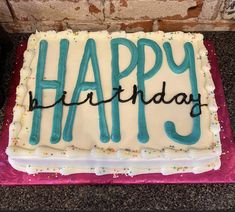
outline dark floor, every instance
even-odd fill
[[[235,209],[235,185],[231,184],[218,184],[206,185],[202,184],[200,185],[120,185],[108,186],[110,185],[82,186],[24,186],[10,187],[4,186],[0,187],[0,209],[68,209],[103,210],[125,210],[144,209],[142,210],[157,209],[169,210],[176,209],[200,210],[225,209]],[[225,94],[230,116],[233,132],[235,132],[235,32],[204,32],[205,38],[213,41],[216,48],[219,66],[224,87]],[[15,55],[14,52],[17,45],[22,39],[27,38],[28,35],[15,35],[9,35],[14,44],[13,50],[8,53],[8,58],[5,67],[5,73],[0,75],[4,80],[0,83],[7,93],[8,86]],[[0,123],[2,124],[4,113],[4,106],[0,111]]]

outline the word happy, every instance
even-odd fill
[[[51,143],[58,143],[62,136],[64,141],[72,141],[73,137],[72,132],[78,104],[81,92],[89,90],[96,92],[98,102],[97,106],[99,117],[100,141],[105,143],[111,140],[118,143],[121,139],[119,110],[120,94],[123,90],[120,86],[120,80],[127,77],[137,68],[137,84],[135,87],[136,99],[139,93],[143,94],[137,99],[138,107],[138,133],[137,138],[139,142],[144,143],[148,142],[149,138],[145,115],[145,105],[147,101],[144,96],[145,90],[145,82],[155,76],[161,68],[163,60],[163,54],[165,53],[169,67],[175,74],[180,74],[188,70],[192,93],[191,99],[188,103],[194,103],[193,108],[193,113],[198,115],[192,115],[193,127],[192,131],[188,136],[183,136],[176,132],[175,124],[171,121],[166,121],[164,124],[166,134],[172,140],[181,144],[190,145],[196,143],[200,137],[200,117],[201,109],[200,94],[198,93],[197,82],[195,67],[195,59],[193,45],[189,42],[184,44],[185,57],[181,64],[177,65],[174,60],[171,46],[169,42],[163,43],[164,53],[156,42],[152,40],[143,38],[138,40],[137,45],[130,40],[125,38],[116,38],[111,40],[110,44],[112,56],[111,68],[112,74],[112,87],[115,88],[111,91],[112,95],[111,103],[112,105],[112,127],[110,135],[107,125],[105,111],[103,94],[100,76],[100,70],[96,47],[96,42],[92,39],[88,39],[86,43],[76,83],[71,100],[71,103],[65,103],[65,98],[64,87],[66,71],[66,66],[69,44],[69,40],[63,38],[60,42],[60,53],[58,67],[58,78],[55,80],[44,80],[44,73],[48,44],[46,40],[42,40],[40,43],[36,77],[36,86],[34,100],[30,92],[31,110],[33,110],[33,116],[32,129],[29,142],[33,145],[38,144],[40,135],[40,127],[42,108],[42,93],[43,89],[56,89],[56,102],[52,105],[54,109],[51,139]],[[120,70],[119,63],[119,45],[127,47],[130,52],[131,56],[130,62],[128,66],[125,70]],[[153,67],[147,71],[145,69],[145,46],[151,47],[156,57]],[[94,82],[89,82],[85,81],[89,61],[91,61],[94,78]],[[64,128],[61,127],[63,108],[66,104],[69,108]],[[149,103],[154,102],[153,98]],[[163,90],[165,85],[163,81]],[[89,97],[86,101],[92,98]]]

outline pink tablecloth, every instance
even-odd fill
[[[212,68],[211,70],[212,76],[216,86],[215,94],[217,103],[219,107],[218,114],[221,126],[221,130],[220,134],[222,143],[223,154],[221,159],[222,165],[220,169],[216,171],[211,171],[201,174],[177,174],[166,176],[159,174],[145,174],[132,177],[123,175],[118,175],[114,177],[111,175],[97,176],[94,174],[75,174],[67,176],[63,176],[59,174],[43,174],[29,175],[25,173],[14,170],[8,162],[5,152],[6,146],[7,148],[9,125],[12,120],[12,111],[15,101],[15,91],[19,81],[19,73],[22,66],[23,58],[23,53],[27,46],[26,42],[22,43],[17,50],[17,56],[14,70],[12,74],[12,79],[9,92],[5,115],[5,119],[3,125],[0,140],[0,184],[5,185],[21,185],[44,184],[132,184],[149,183],[147,184],[156,183],[224,183],[235,182],[235,145],[230,125],[229,115],[226,106],[223,88],[217,64],[215,51],[212,43],[206,40],[205,44],[209,53],[209,59]]]

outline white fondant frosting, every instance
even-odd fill
[[[14,113],[13,120],[10,126],[9,143],[6,152],[9,157],[9,161],[15,169],[26,172],[30,174],[42,172],[58,172],[65,175],[76,173],[94,173],[98,175],[123,173],[131,176],[146,173],[161,173],[165,175],[179,173],[192,172],[196,174],[214,169],[219,169],[220,165],[221,146],[219,133],[220,129],[217,114],[218,108],[215,101],[214,92],[215,87],[210,72],[210,66],[207,56],[207,50],[203,43],[203,35],[196,33],[187,33],[179,32],[165,33],[161,31],[146,33],[142,32],[132,33],[118,32],[110,33],[106,31],[94,32],[74,32],[68,30],[61,32],[50,31],[46,32],[37,32],[29,37],[27,49],[24,54],[24,62],[20,74],[20,81],[16,91],[16,103],[13,111]],[[45,80],[57,80],[59,53],[59,41],[64,38],[68,39],[69,45],[65,79],[66,101],[70,101],[75,86],[86,41],[91,37],[96,41],[97,54],[100,70],[100,74],[104,98],[107,99],[111,97],[112,86],[111,79],[111,54],[110,41],[114,38],[126,38],[136,43],[141,38],[153,39],[163,49],[163,43],[167,41],[171,43],[174,59],[179,65],[184,58],[184,52],[183,43],[188,42],[192,43],[194,50],[198,90],[201,95],[201,102],[209,106],[202,107],[201,122],[201,136],[197,143],[192,145],[185,145],[174,142],[165,134],[164,127],[165,121],[171,120],[176,123],[177,131],[184,135],[190,134],[192,127],[192,119],[189,115],[192,105],[178,105],[174,103],[167,105],[161,104],[157,105],[151,104],[145,107],[147,125],[150,137],[148,143],[140,143],[137,138],[138,130],[138,104],[133,105],[130,103],[120,104],[121,141],[117,143],[110,141],[103,144],[99,139],[99,127],[97,107],[91,107],[88,103],[78,107],[73,128],[73,140],[69,143],[62,139],[56,144],[50,144],[53,114],[53,108],[42,110],[40,141],[38,145],[30,145],[29,138],[32,126],[33,112],[28,110],[29,106],[29,91],[35,92],[35,81],[39,51],[39,42],[44,39],[48,42],[47,57],[44,76]],[[147,98],[161,90],[162,80],[167,82],[166,97],[171,97],[180,92],[191,94],[189,75],[187,71],[181,74],[175,74],[170,69],[163,50],[163,63],[158,73],[152,78],[145,82],[146,94]],[[124,89],[123,98],[130,97],[133,84],[136,84],[136,68],[129,76],[119,81]],[[128,49],[122,46],[119,50],[120,70],[124,70],[130,62],[130,54]],[[55,95],[55,89],[43,90],[43,104],[48,105],[54,103]],[[145,51],[146,55],[145,67],[148,71],[153,65],[155,58],[151,49],[146,47]],[[109,133],[112,127],[111,103],[106,103],[105,109]],[[86,81],[94,81],[91,64],[89,63]],[[68,107],[63,107],[62,127],[64,126],[68,111]],[[82,100],[88,92],[84,91],[81,95]]]

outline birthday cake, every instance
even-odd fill
[[[220,168],[221,145],[219,132],[220,128],[217,116],[217,107],[214,95],[214,85],[210,72],[210,66],[207,56],[207,50],[203,43],[203,35],[198,33],[187,33],[179,32],[165,33],[160,31],[147,33],[141,32],[134,33],[116,32],[110,33],[106,31],[94,32],[73,32],[68,30],[61,32],[50,31],[33,33],[29,38],[22,68],[20,72],[20,82],[16,89],[16,101],[13,111],[13,120],[9,128],[9,143],[6,151],[9,162],[15,169],[32,174],[43,172],[56,172],[65,175],[77,173],[93,173],[97,175],[112,174],[120,174],[133,175],[155,173],[169,174],[191,172],[196,174]]]

